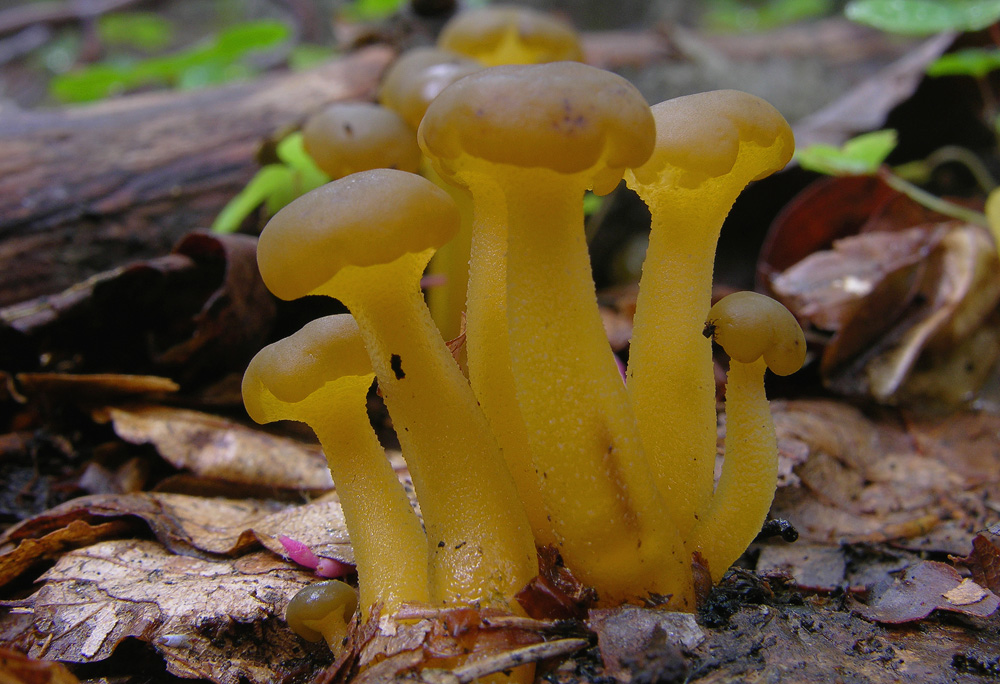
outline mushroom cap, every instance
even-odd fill
[[[529,64],[567,60],[580,61],[583,55],[578,34],[570,25],[548,14],[525,7],[495,5],[462,12],[454,16],[443,28],[437,44],[445,49],[474,58],[486,66],[505,64]]]
[[[652,152],[656,134],[654,120],[645,99],[631,83],[616,74],[576,62],[559,62],[546,64],[493,67],[463,78],[445,89],[430,105],[418,130],[419,143],[443,175],[451,176],[464,164],[478,159],[497,164],[547,169],[566,174],[593,172],[596,192],[608,192],[618,183],[625,168],[641,165]]]
[[[243,377],[242,394],[248,414],[255,422],[264,423],[282,419],[295,418],[288,409],[288,405],[300,402],[329,382],[347,376],[370,376],[374,374],[355,319],[350,314],[338,314],[311,321],[294,334],[261,349],[251,361]]]
[[[753,292],[744,291],[727,295],[710,308],[707,318],[706,334],[710,334],[732,359],[748,364],[762,357],[770,370],[779,375],[788,375],[798,370],[805,361],[806,345],[802,330],[794,316],[783,305],[767,296]]]
[[[257,253],[258,263],[264,283],[280,299],[293,299],[313,293],[346,266],[370,266],[392,262],[405,254],[439,248],[458,232],[460,213],[450,195],[421,176],[393,169],[376,169],[357,173],[324,185],[294,200],[272,217],[260,235]]]
[[[320,168],[332,178],[341,178],[352,173],[377,168],[391,168],[412,172],[419,170],[421,155],[411,128],[398,113],[379,104],[339,102],[331,105],[308,119],[303,128],[303,143],[306,150]]]
[[[308,585],[293,596],[286,608],[286,621],[294,633],[308,641],[319,641],[334,635],[346,636],[347,626],[357,609],[358,603],[358,592],[345,583],[337,580],[328,580]]]
[[[674,98],[655,105],[651,108],[657,123],[655,153],[642,165],[631,170],[641,185],[655,185],[665,173],[678,174],[674,181],[684,187],[696,187],[707,179],[720,177],[732,171],[743,148],[743,155],[754,154],[755,158],[750,161],[755,174],[742,182],[762,178],[784,167],[791,158],[794,150],[794,137],[789,124],[773,106],[759,97],[737,90],[718,90]],[[754,146],[754,150],[744,149],[750,145]]]
[[[387,71],[381,82],[378,97],[382,105],[397,112],[415,132],[431,101],[446,87],[460,78],[483,69],[481,63],[450,51],[429,47],[420,47],[408,51],[399,57]],[[416,139],[414,135],[413,142],[416,146]]]

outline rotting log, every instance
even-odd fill
[[[95,273],[129,261],[167,253],[180,237],[192,230],[207,228],[223,205],[242,188],[257,169],[256,154],[261,143],[276,132],[296,125],[304,116],[335,100],[371,99],[381,74],[395,54],[390,48],[375,45],[309,71],[265,77],[253,82],[200,91],[139,94],[81,107],[7,113],[0,117],[0,306],[59,291]]]

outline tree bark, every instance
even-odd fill
[[[382,72],[394,55],[388,47],[370,47],[310,71],[269,77],[250,83],[192,92],[169,92],[129,96],[84,107],[7,113],[0,120],[0,307],[63,289],[93,274],[128,261],[167,253],[178,239],[191,230],[206,228],[225,203],[243,187],[257,169],[256,153],[265,138],[299,123],[305,116],[336,100],[371,99]]]

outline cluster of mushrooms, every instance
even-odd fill
[[[464,607],[521,615],[517,594],[539,573],[537,547],[552,546],[578,580],[596,590],[599,606],[649,602],[685,612],[696,608],[694,563],[717,581],[760,531],[774,494],[778,451],[764,388],[765,369],[787,375],[801,366],[806,348],[799,325],[784,307],[761,295],[740,292],[710,304],[714,251],[723,220],[746,184],[784,167],[794,150],[790,128],[777,111],[757,97],[731,90],[675,98],[651,107],[631,84],[617,75],[573,61],[484,67],[430,48],[399,62],[386,79],[381,100],[397,108],[405,131],[417,127],[418,154],[394,154],[385,167],[355,170],[294,200],[271,219],[259,238],[258,261],[265,284],[281,299],[325,294],[342,302],[351,313],[319,319],[259,352],[246,371],[242,391],[249,415],[259,423],[285,419],[309,423],[325,449],[354,549],[360,590],[333,597],[318,588],[292,602],[289,623],[339,646],[356,603],[361,624],[403,614],[411,606]],[[611,192],[622,179],[649,205],[653,223],[639,291],[625,384],[599,316],[583,227],[583,194]],[[467,377],[445,340],[457,333],[453,306],[435,323],[420,286],[429,260],[445,248],[468,272],[454,277],[462,295]],[[374,377],[391,416],[419,503],[418,517],[368,421],[365,398]],[[720,481],[715,485],[716,415],[712,337],[729,353],[725,458]],[[376,118],[373,114],[348,125],[328,116],[306,126],[307,149],[325,167],[343,155],[317,142],[309,127],[352,139]],[[510,61],[509,28],[496,40]]]

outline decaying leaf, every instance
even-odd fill
[[[687,672],[687,663],[682,651],[692,650],[705,640],[705,634],[691,614],[641,608],[636,606],[625,605],[611,609],[590,610],[588,625],[596,633],[603,663],[608,674],[620,681],[631,681],[633,674],[647,677],[651,681],[674,681]]]
[[[256,239],[248,236],[192,233],[178,242],[171,254],[103,272],[58,294],[44,296],[0,310],[0,337],[12,341],[0,354],[7,370],[85,373],[109,372],[168,375],[184,383],[241,368],[253,353],[262,346],[275,314],[275,302],[261,281],[255,261]]]
[[[134,444],[152,443],[164,458],[177,468],[190,470],[203,477],[279,489],[303,490],[316,492],[329,490],[333,485],[325,459],[320,448],[275,435],[206,413],[161,406],[138,406],[108,409],[115,432],[123,439]]]
[[[277,537],[285,535],[305,544],[319,557],[353,565],[353,555],[340,506],[335,493],[303,506],[253,500],[235,500],[162,493],[138,493],[127,495],[99,495],[77,498],[9,529],[0,538],[0,550],[7,549],[0,557],[0,585],[12,580],[38,561],[55,559],[67,549],[135,532],[135,524],[129,524],[129,518],[142,520],[161,544],[174,553],[207,559],[239,555],[262,546],[280,557],[287,554]]]
[[[995,313],[1000,299],[1000,266],[992,240],[985,231],[975,226],[930,224],[900,231],[865,233],[837,241],[831,250],[815,252],[770,280],[775,294],[802,320],[816,330],[834,334],[823,350],[821,371],[825,384],[838,392],[854,396],[870,396],[881,402],[915,404],[930,401],[949,407],[968,400],[984,382],[1000,354],[1000,320]]]
[[[23,654],[6,648],[0,648],[0,681],[4,684],[78,684],[79,680],[68,671],[62,664],[29,658]]]
[[[995,593],[1000,594],[1000,551],[994,542],[985,534],[977,534],[972,541],[972,552],[966,557],[952,558],[953,561],[968,568],[975,582]]]
[[[982,413],[960,413],[944,418],[915,420],[905,423],[891,417],[875,421],[857,409],[841,403],[825,401],[791,401],[774,403],[774,417],[779,443],[797,444],[806,456],[794,469],[799,482],[778,488],[771,515],[792,521],[804,542],[828,544],[893,541],[906,547],[965,554],[982,520],[992,516],[983,500],[1000,482],[1000,446],[994,438],[1000,428],[1000,418]]]
[[[539,620],[468,607],[441,609],[419,606],[404,606],[396,615],[375,617],[364,624],[355,623],[343,655],[316,681],[320,683],[382,684],[390,682],[417,681],[431,683],[464,684],[497,672],[507,671],[517,666],[567,655],[588,645],[589,639],[573,636],[562,638],[565,626],[557,622]]]
[[[1000,605],[1000,599],[992,592],[967,579],[963,579],[951,565],[930,561],[923,561],[907,569],[901,577],[877,589],[868,604],[855,606],[855,610],[868,619],[883,623],[898,624],[923,619],[935,610],[942,610],[980,617],[992,615]]]
[[[1,602],[12,611],[0,624],[0,639],[32,656],[74,663],[93,662],[108,658],[123,639],[130,636],[151,644],[164,656],[169,671],[182,677],[204,679],[223,684],[270,684],[281,680],[310,656],[303,643],[288,630],[282,617],[288,600],[313,577],[265,551],[230,560],[211,561],[175,555],[156,542],[132,539],[107,541],[67,553],[40,580],[45,584],[27,599]]]

